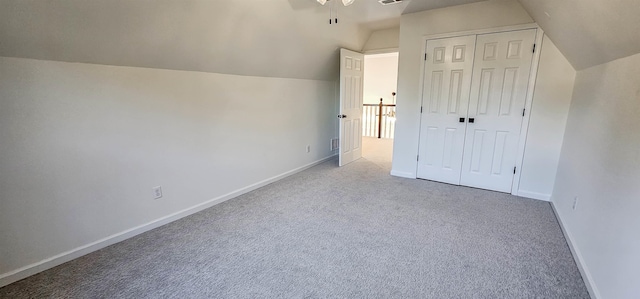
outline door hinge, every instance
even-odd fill
[[[417,161],[419,161],[419,155],[417,155]]]
[[[420,112],[421,113],[423,113],[423,108],[421,105]]]
[[[427,53],[425,53],[424,55],[424,59],[426,62],[427,58]]]
[[[536,49],[536,44],[534,43],[532,52],[535,53]]]
[[[522,115],[524,118],[526,109],[527,108],[523,109]]]
[[[513,174],[516,174],[516,167],[514,167],[513,172]]]

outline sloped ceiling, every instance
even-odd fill
[[[518,0],[577,70],[582,69],[632,55],[640,52],[640,1],[636,0]]]
[[[390,5],[383,6],[376,0],[356,0],[352,5],[345,7],[338,3],[335,4],[339,16],[346,18],[352,21],[366,26],[368,29],[373,30],[387,29],[393,27],[398,27],[400,23],[400,16],[408,5],[409,5],[415,1],[433,1],[431,0],[416,0],[406,1]],[[307,5],[317,7],[316,0],[287,0],[292,3],[297,2],[295,3],[303,2]],[[327,12],[331,2],[325,6],[325,12]],[[341,0],[331,0],[334,2],[338,2]]]
[[[338,49],[342,47],[357,50],[361,50],[372,31],[399,26],[399,17],[407,7],[415,11],[482,0],[406,0],[399,4],[383,6],[375,0],[357,0],[352,6],[344,7],[335,0],[322,7],[314,0],[134,0],[0,0],[0,56],[124,66],[157,68],[257,76],[328,80],[335,80],[338,73]],[[330,9],[333,3],[337,9],[338,24],[329,25]]]
[[[467,4],[476,2],[487,1],[485,0],[411,0],[406,8],[402,13],[405,14],[435,9],[451,6]]]
[[[158,68],[257,76],[334,80],[338,70],[338,48],[343,47],[360,50],[371,32],[368,28],[342,17],[338,25],[328,25],[329,9],[309,0],[312,6],[300,9],[291,4],[294,0],[244,0],[240,1],[172,0],[2,0],[0,4],[0,56],[127,66]]]
[[[313,0],[244,0],[240,1],[176,0],[0,0],[0,56],[139,67],[145,67],[271,77],[335,80],[338,70],[338,49],[342,47],[360,51],[372,31],[397,26],[400,14],[474,2],[483,0],[413,0],[383,7],[374,0],[357,0],[354,5],[347,7],[337,6],[340,23],[329,25],[329,5],[320,6]],[[545,31],[576,69],[582,69],[640,52],[640,39],[637,31],[640,26],[640,0],[518,0]]]

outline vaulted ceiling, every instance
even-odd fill
[[[636,0],[518,0],[572,64],[578,70],[635,54],[640,52],[640,1]]]
[[[0,56],[19,57],[49,60],[170,69],[257,76],[333,80],[337,71],[337,54],[340,47],[360,49],[371,32],[367,27],[341,16],[339,24],[328,25],[329,9],[309,0],[312,5],[307,9],[296,10],[287,0],[244,0],[240,1],[178,0],[0,0]]]
[[[403,14],[405,14],[423,11],[441,8],[452,6],[459,5],[467,4],[476,2],[487,1],[485,0],[412,0],[408,2],[406,9],[404,9]]]
[[[0,0],[0,56],[182,70],[258,76],[329,80],[336,79],[338,48],[344,47],[356,50],[361,49],[372,31],[398,26],[400,15],[425,10],[482,1],[478,0],[406,0],[402,3],[384,6],[373,0],[358,0],[348,8],[335,3],[339,24],[328,24],[329,16],[336,17],[335,12],[330,13],[331,1],[323,7],[313,0],[252,0],[230,1],[192,0],[47,0]],[[518,0],[532,17],[537,21],[577,70],[640,52],[640,39],[637,30],[640,26],[640,0]]]

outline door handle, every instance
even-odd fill
[[[459,118],[459,122],[462,123],[466,122],[465,121],[465,118]]]
[[[347,115],[342,114],[337,116],[339,117],[337,118],[347,118]]]
[[[475,122],[475,118],[469,118],[469,123],[474,123]]]

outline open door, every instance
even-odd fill
[[[364,58],[363,54],[344,49],[341,49],[340,56],[340,111],[338,116],[339,120],[339,137],[340,141],[339,164],[341,166],[345,165],[362,157],[362,136],[363,92]]]

